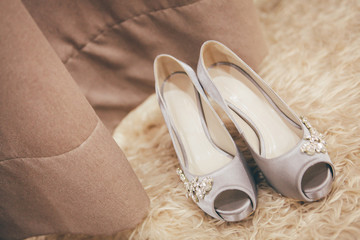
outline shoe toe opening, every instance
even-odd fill
[[[226,221],[239,221],[245,218],[253,212],[253,207],[252,202],[247,194],[243,191],[237,190],[231,189],[233,190],[227,190],[219,194],[215,200],[214,205],[216,212]]]
[[[318,163],[308,168],[303,176],[301,186],[302,186],[302,190],[307,197],[312,201],[314,201],[324,197],[329,193],[333,179],[333,174],[330,165],[326,163]]]

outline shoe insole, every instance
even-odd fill
[[[228,155],[215,148],[213,144],[209,139],[206,134],[201,121],[200,110],[198,107],[196,93],[193,85],[186,74],[179,73],[170,76],[164,84],[164,90],[163,92],[168,111],[174,125],[174,127],[177,131],[183,145],[184,150],[188,160],[188,168],[191,173],[197,175],[202,175],[210,173],[224,166],[232,160]]]
[[[261,92],[241,71],[232,66],[220,64],[208,69],[209,73],[212,78],[214,83],[226,101],[232,104],[250,119],[260,133],[264,141],[265,153],[265,158],[274,158],[283,154],[289,151],[299,143],[300,138],[296,133],[293,126],[292,126],[282,117],[278,113]],[[231,113],[237,123],[243,131],[246,139],[251,147],[260,155],[259,146],[259,139],[251,126],[248,125],[240,116],[233,111]]]

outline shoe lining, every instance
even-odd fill
[[[188,163],[189,172],[195,175],[205,175],[217,170],[230,162],[232,158],[215,148],[204,131],[204,127],[202,125],[197,101],[196,93],[193,85],[186,74],[174,74],[164,83],[163,92],[164,98],[167,106],[167,110],[178,133],[184,148]],[[227,143],[231,145],[231,139],[222,138],[217,140]],[[234,147],[230,146],[226,146],[232,154],[235,154]],[[211,121],[211,119],[207,119],[207,121]]]
[[[233,111],[231,114],[239,126],[243,131],[245,137],[253,150],[267,158],[275,158],[289,151],[299,143],[300,138],[291,124],[282,117],[278,113],[261,92],[244,74],[234,67],[230,65],[218,64],[220,65],[214,65],[208,69],[210,75],[214,83],[226,101],[232,104],[242,111],[254,124],[263,137],[265,150],[263,154],[259,149],[260,140],[259,139],[251,126],[250,126]]]

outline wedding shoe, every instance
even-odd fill
[[[227,221],[239,221],[251,214],[255,210],[257,202],[255,184],[243,157],[238,150],[233,140],[220,119],[209,103],[199,83],[195,73],[189,66],[169,55],[159,55],[155,60],[154,64],[155,86],[158,102],[171,137],[181,168],[176,171],[186,188],[186,196],[191,198],[204,211],[213,217]]]
[[[283,101],[261,78],[231,50],[217,41],[206,41],[201,48],[197,72],[199,80],[206,93],[225,113],[232,121],[239,132],[244,138],[257,164],[267,180],[279,193],[288,197],[305,201],[313,201],[324,197],[329,193],[335,174],[333,165],[327,153],[324,137],[313,127],[305,117],[298,118],[293,112]]]

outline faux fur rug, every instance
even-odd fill
[[[184,189],[175,172],[178,163],[171,141],[154,96],[149,97],[143,104],[129,114],[116,129],[114,137],[124,151],[150,198],[151,206],[149,214],[136,229],[109,237],[95,237],[70,235],[37,237],[32,239],[150,239],[329,239],[360,239],[360,233],[360,6],[360,2],[355,0],[342,1],[310,0],[283,1],[277,0],[262,0],[256,2],[269,48],[269,54],[261,66],[260,74],[287,103],[299,114],[305,115],[319,131],[325,133],[329,154],[335,165],[337,175],[331,193],[325,199],[312,203],[304,203],[279,196],[265,181],[253,166],[258,188],[258,207],[253,215],[239,223],[228,223],[211,218],[204,213],[189,199],[184,197]]]

